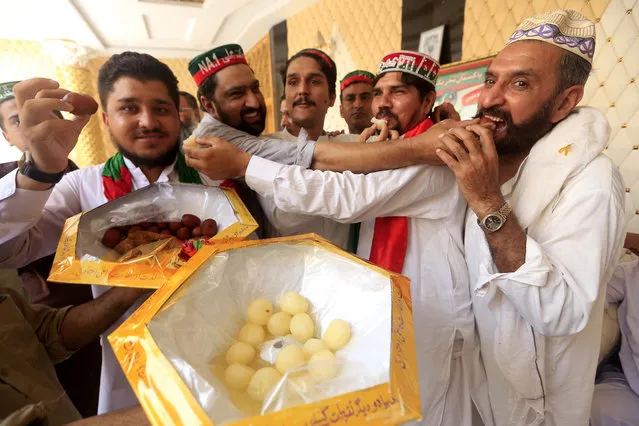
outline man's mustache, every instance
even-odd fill
[[[309,98],[307,97],[301,97],[299,98],[293,102],[293,107],[294,107],[302,103],[314,106],[317,104]]]
[[[380,108],[376,116],[377,119],[381,119],[385,116],[389,116],[393,118],[395,121],[399,121],[397,115],[392,112],[389,108]]]

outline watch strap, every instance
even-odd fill
[[[62,178],[66,172],[66,168],[64,171],[57,173],[48,173],[44,172],[37,168],[31,157],[29,152],[25,152],[19,162],[19,166],[18,171],[23,175],[38,182],[50,184],[55,184],[59,182]]]

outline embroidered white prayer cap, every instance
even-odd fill
[[[577,11],[571,10],[556,10],[525,19],[511,36],[506,45],[519,41],[536,40],[550,43],[579,56],[591,63],[595,52],[595,24]]]

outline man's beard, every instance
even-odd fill
[[[153,168],[167,167],[172,164],[175,160],[179,151],[179,146],[180,142],[178,138],[174,146],[166,152],[152,158],[139,156],[136,154],[127,150],[111,135],[112,139],[120,153],[138,167]]]
[[[518,125],[513,124],[512,117],[510,113],[497,107],[492,107],[479,110],[475,117],[476,118],[482,117],[488,115],[503,119],[506,126],[506,134],[501,140],[495,140],[496,151],[500,155],[510,155],[526,153],[530,151],[534,144],[553,128],[554,124],[549,120],[553,109],[554,99],[550,99],[528,120]]]
[[[240,122],[236,125],[232,125],[233,119],[230,115],[226,114],[216,103],[216,110],[220,117],[220,121],[236,129],[257,137],[265,130],[266,111],[265,107],[261,105],[257,108],[243,107],[240,112]],[[259,112],[261,117],[259,121],[254,123],[249,123],[245,121],[244,116],[253,112]]]

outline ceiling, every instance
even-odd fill
[[[117,53],[126,50],[134,50],[162,57],[190,57],[216,46],[232,42],[241,44],[246,52],[275,25],[318,1],[314,0],[0,0],[0,8],[3,18],[0,28],[0,38],[25,40],[68,39],[75,41],[97,55]]]

